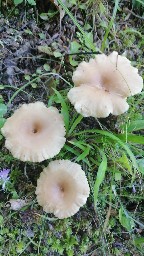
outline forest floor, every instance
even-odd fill
[[[68,90],[73,87],[72,76],[73,72],[82,60],[88,60],[99,53],[111,54],[112,50],[124,55],[131,61],[133,66],[137,67],[141,76],[144,68],[144,58],[143,54],[144,44],[144,23],[143,8],[132,8],[132,1],[96,1],[92,0],[82,1],[65,1],[65,11],[54,1],[38,1],[36,6],[31,5],[34,1],[24,1],[16,6],[12,1],[1,2],[0,26],[0,129],[6,120],[21,104],[42,101],[48,106],[56,106],[59,110],[66,111],[70,119],[69,126],[70,130],[76,119],[75,128],[67,138],[66,145],[54,159],[68,159],[79,163],[87,176],[91,190],[90,195],[85,206],[80,208],[79,212],[70,218],[61,220],[57,219],[51,214],[46,214],[36,201],[35,191],[38,178],[43,169],[52,160],[47,160],[41,163],[25,163],[14,158],[5,147],[5,139],[0,133],[0,251],[0,255],[13,256],[55,255],[82,256],[111,255],[138,256],[143,255],[144,245],[144,187],[143,183],[144,167],[144,91],[128,99],[129,111],[117,117],[111,115],[106,118],[95,119],[91,117],[80,119],[74,108],[67,99]],[[97,206],[94,202],[94,185],[97,178],[97,173],[104,160],[100,153],[102,150],[107,160],[107,168],[102,170],[105,174],[99,185]],[[26,201],[26,205],[18,210],[13,210],[9,203],[11,199],[21,199]],[[4,169],[11,170],[5,179],[1,178]]]

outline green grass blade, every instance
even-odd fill
[[[135,157],[133,153],[130,149],[126,143],[125,143],[120,139],[118,137],[107,131],[97,130],[98,129],[95,129],[91,130],[86,130],[73,134],[76,135],[74,136],[83,134],[88,133],[97,133],[110,138],[111,139],[115,141],[124,149],[125,149],[125,150],[129,156],[132,162],[132,163],[136,174],[136,171],[140,171]],[[134,173],[133,179],[134,179],[135,175]]]
[[[103,181],[105,177],[105,175],[107,168],[107,158],[103,151],[100,151],[102,157],[102,161],[98,169],[96,180],[94,186],[94,202],[95,208],[97,203],[98,197],[99,188]]]
[[[115,18],[117,13],[119,2],[119,0],[115,0],[115,4],[112,17],[109,23],[105,34],[103,40],[101,48],[101,50],[103,53],[106,47],[106,42],[110,31],[113,25],[114,21]]]
[[[140,130],[144,129],[144,120],[138,120],[134,121],[130,122],[130,123],[127,127],[127,132],[131,132]]]
[[[122,140],[122,141],[127,142],[125,141],[132,143],[144,145],[144,136],[131,134],[121,134],[116,136]]]
[[[61,112],[64,118],[65,128],[66,126],[66,130],[68,133],[69,127],[69,112],[68,107],[63,97],[60,93],[61,92],[59,92],[55,89],[53,87],[53,89],[57,96],[60,101],[61,105]]]
[[[81,121],[83,117],[82,115],[79,115],[73,123],[68,133],[68,136],[70,136],[76,127]]]
[[[79,155],[76,160],[78,162],[84,160],[87,155],[89,155],[90,149],[90,147],[86,147],[82,154]]]

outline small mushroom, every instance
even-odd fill
[[[47,108],[42,102],[34,102],[36,103],[24,104],[18,109],[14,113],[10,118],[8,118],[1,130],[6,139],[5,146],[8,150],[9,149],[13,156],[23,161],[40,162],[46,159],[51,158],[58,154],[61,149],[65,143],[65,133],[64,122],[62,117],[56,108],[52,107]]]
[[[81,166],[68,160],[55,160],[50,163],[47,168],[45,168],[41,174],[37,182],[36,194],[38,203],[43,207],[44,211],[50,213],[54,213],[54,215],[60,219],[66,218],[71,216],[75,214],[79,209],[79,208],[85,204],[90,191],[87,179],[84,172],[81,168]]]
[[[85,117],[92,116],[96,118],[103,117],[107,117],[110,113],[114,115],[119,115],[127,111],[129,107],[128,103],[126,101],[128,97],[140,93],[143,87],[143,81],[142,77],[138,73],[138,69],[132,66],[130,61],[126,57],[118,55],[118,53],[114,51],[108,57],[104,54],[100,54],[95,57],[95,59],[91,59],[88,63],[84,61],[81,63],[79,65],[74,73],[72,78],[75,85],[75,87],[70,90],[68,94],[68,97],[70,101],[74,106],[78,113],[82,114]]]

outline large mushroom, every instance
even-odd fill
[[[79,65],[74,73],[72,78],[75,85],[75,87],[71,89],[68,94],[68,97],[70,101],[74,106],[78,113],[82,114],[85,117],[92,116],[96,118],[103,117],[107,117],[110,113],[114,115],[119,115],[127,111],[129,107],[128,103],[126,101],[128,97],[140,93],[143,87],[143,81],[142,77],[138,73],[138,69],[132,66],[130,61],[126,57],[118,55],[118,53],[114,51],[108,57],[104,54],[100,54],[95,57],[95,59],[91,59],[88,63],[84,61],[81,63]]]
[[[36,103],[24,104],[18,109],[14,113],[10,118],[9,117],[1,130],[6,139],[5,145],[7,149],[9,149],[13,156],[23,161],[40,162],[46,159],[51,158],[58,154],[61,149],[65,143],[65,133],[64,122],[62,117],[56,108],[52,107],[47,108],[42,102],[34,102]]]
[[[48,168],[45,168],[41,174],[37,182],[36,194],[38,203],[43,207],[44,211],[50,213],[54,213],[54,215],[60,219],[66,218],[71,216],[75,214],[79,209],[79,208],[85,204],[90,191],[87,179],[84,172],[81,168],[81,166],[68,160],[56,160],[49,163]]]

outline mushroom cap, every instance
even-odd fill
[[[127,111],[129,107],[128,103],[127,103],[125,98],[121,97],[118,95],[110,93],[106,91],[102,91],[102,90],[97,88],[85,85],[80,85],[82,86],[72,88],[68,93],[68,97],[70,101],[74,106],[77,112],[84,116],[84,117],[88,117],[91,116],[97,118],[103,117],[103,118],[107,117],[110,113],[114,115],[119,115]]]
[[[6,139],[5,146],[8,150],[9,149],[13,156],[23,161],[40,162],[46,159],[51,158],[58,154],[61,149],[65,143],[65,133],[64,122],[62,117],[56,108],[52,107],[47,108],[42,102],[34,102],[36,103],[24,104],[18,109],[14,113],[10,118],[8,118],[1,130]]]
[[[84,61],[81,63],[79,65],[74,73],[72,78],[75,85],[76,86],[81,86],[82,84],[97,87],[95,88],[103,89],[107,91],[115,93],[124,97],[126,97],[134,95],[141,92],[141,91],[143,87],[143,81],[142,77],[138,74],[138,69],[132,66],[130,61],[125,57],[120,55],[115,51],[108,56],[104,54],[100,54],[96,55],[95,59],[91,59],[88,63]]]
[[[95,59],[91,59],[88,63],[84,61],[80,63],[73,75],[72,79],[76,87],[72,88],[68,93],[68,97],[70,101],[74,106],[78,113],[80,113],[85,117],[89,116],[98,117],[107,117],[111,113],[114,115],[119,115],[127,111],[129,107],[126,101],[126,97],[140,93],[143,87],[143,81],[142,77],[138,73],[138,69],[132,66],[130,62],[126,57],[118,55],[118,53],[114,51],[108,57],[104,54],[100,54],[95,57]]]
[[[50,213],[54,213],[54,215],[60,219],[66,218],[71,216],[75,214],[79,209],[82,206],[86,203],[87,198],[89,195],[90,191],[87,179],[84,172],[81,168],[81,166],[68,160],[55,160],[50,163],[43,171],[40,175],[40,177],[37,181],[37,186],[36,190],[37,200],[39,204],[43,207],[44,211]]]

